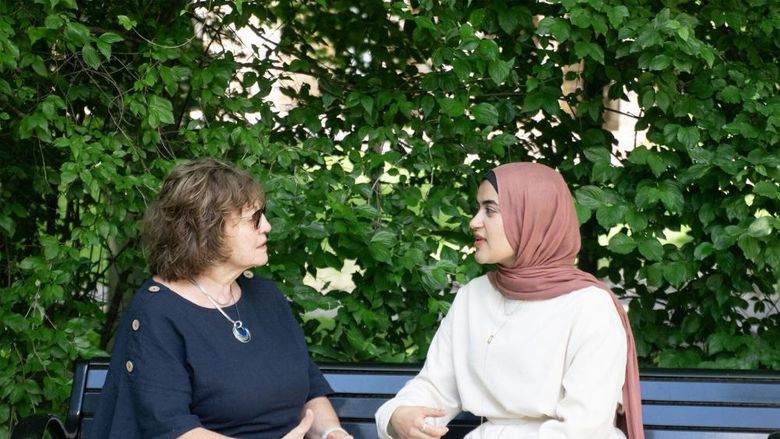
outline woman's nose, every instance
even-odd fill
[[[260,225],[258,229],[259,232],[268,234],[272,229],[272,227],[270,223],[267,219],[264,213],[261,218]]]
[[[481,225],[480,213],[478,211],[478,213],[474,215],[471,219],[469,223],[469,227],[470,227],[472,231],[480,227]]]

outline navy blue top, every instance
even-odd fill
[[[191,302],[151,279],[146,281],[137,292],[120,323],[108,373],[90,436],[94,438],[150,439],[175,438],[198,426],[232,437],[258,439],[282,437],[298,424],[303,406],[310,399],[331,394],[332,390],[308,354],[302,331],[293,316],[287,301],[272,281],[244,275],[237,280],[243,291],[237,305],[244,325],[251,331],[252,341],[243,344],[234,338],[231,324],[215,309],[204,308]],[[231,306],[223,309],[233,319],[237,318],[236,307]]]

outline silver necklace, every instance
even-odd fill
[[[242,343],[248,343],[251,339],[251,333],[248,328],[245,328],[242,323],[238,306],[237,301],[234,304],[238,316],[238,320],[234,320],[230,318],[216,301],[194,278],[189,278],[191,283],[198,288],[224,317],[233,325],[232,332],[235,338]],[[230,287],[231,299],[232,297],[232,282]]]

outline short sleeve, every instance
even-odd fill
[[[202,425],[197,417],[189,411],[192,395],[190,378],[186,364],[183,340],[169,317],[150,312],[144,306],[153,306],[148,302],[144,302],[133,314],[129,320],[130,328],[121,328],[130,331],[125,367],[130,385],[132,400],[138,415],[138,422],[142,437],[150,439],[172,439]]]
[[[295,318],[289,303],[287,299],[274,283],[269,282],[271,286],[271,290],[275,297],[278,311],[283,317],[284,324],[289,327],[303,350],[305,351],[309,363],[308,367],[309,389],[306,400],[308,401],[317,397],[330,395],[334,393],[331,387],[314,361],[310,358],[303,331]]]
[[[321,372],[318,366],[314,362],[313,360],[309,359],[309,392],[307,398],[308,401],[317,397],[328,396],[334,393],[331,387]]]

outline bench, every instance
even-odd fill
[[[647,369],[640,372],[646,439],[780,439],[780,372],[652,369]],[[419,366],[406,365],[322,364],[321,369],[336,393],[331,399],[344,427],[354,435],[355,439],[375,439],[374,413],[381,404],[396,393],[404,383],[418,373]],[[87,433],[97,407],[99,394],[104,383],[108,367],[108,359],[96,359],[76,363],[68,414],[63,421],[51,415],[39,415],[23,419],[13,432],[11,439],[40,439],[45,429],[54,438],[100,439],[89,437]],[[463,413],[450,423],[447,439],[461,438],[479,423],[478,417]]]

